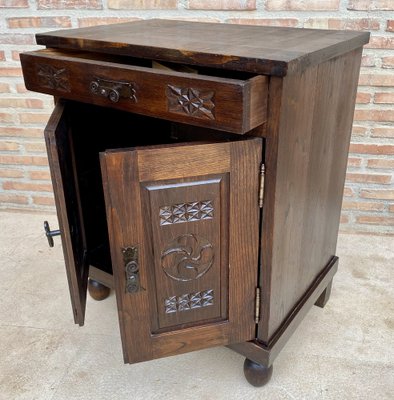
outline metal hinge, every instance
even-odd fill
[[[263,163],[261,164],[260,175],[260,179],[259,198],[259,207],[261,208],[263,207],[264,199],[264,192],[265,174],[265,164]]]
[[[259,323],[260,317],[260,288],[258,287],[256,287],[255,300],[255,322],[256,324]]]

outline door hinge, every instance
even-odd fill
[[[263,207],[264,199],[264,192],[265,174],[265,164],[263,163],[261,164],[260,173],[260,179],[259,198],[259,207],[261,208]]]
[[[255,322],[256,324],[259,323],[260,319],[260,288],[258,287],[256,287],[255,300]]]

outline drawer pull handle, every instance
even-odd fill
[[[137,102],[136,91],[133,83],[127,82],[122,82],[109,80],[105,80],[100,78],[94,78],[90,83],[90,92],[96,95],[102,96],[108,98],[111,102],[116,103],[120,100],[120,98],[130,99],[135,102]]]

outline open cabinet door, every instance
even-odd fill
[[[252,138],[234,142],[202,144],[192,143],[107,151],[100,154],[108,221],[111,251],[125,362],[133,363],[214,346],[247,341],[255,338],[254,309],[258,267],[258,234],[259,216],[258,199],[259,171],[262,153],[262,139]]]
[[[50,168],[58,218],[66,267],[68,281],[75,323],[84,325],[89,267],[86,255],[85,239],[80,207],[78,183],[76,176],[74,154],[69,125],[67,121],[67,103],[59,101],[56,106],[45,129],[45,137]]]

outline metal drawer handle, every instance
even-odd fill
[[[44,230],[50,247],[54,247],[54,244],[53,237],[61,234],[60,230],[52,230],[51,232],[50,227],[48,221],[44,221]]]
[[[122,82],[118,81],[106,80],[99,78],[94,78],[90,83],[89,87],[91,93],[108,98],[111,102],[116,103],[120,100],[120,98],[130,99],[135,102],[137,102],[136,90],[133,83],[129,82]]]

